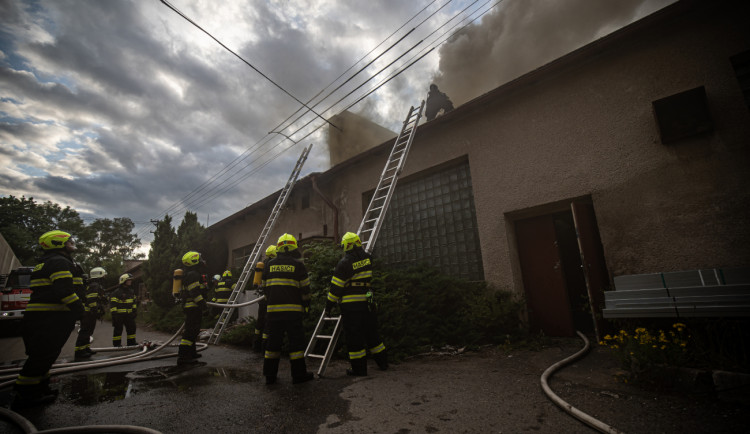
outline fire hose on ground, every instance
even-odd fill
[[[176,356],[176,353],[162,354],[156,354],[171,344],[181,332],[184,327],[184,323],[172,337],[151,351],[149,344],[119,348],[115,347],[107,348],[94,348],[98,351],[120,351],[141,348],[139,353],[100,360],[84,362],[62,363],[53,365],[50,371],[50,375],[74,372],[88,369],[118,365],[148,360],[152,360]],[[8,380],[0,383],[0,389],[14,385],[16,374],[22,369],[19,367],[12,368],[0,370],[0,381]],[[204,351],[209,345],[198,342],[196,351]]]
[[[548,384],[548,380],[556,371],[569,364],[583,357],[590,350],[590,344],[586,336],[579,331],[576,331],[577,335],[584,341],[584,347],[576,353],[554,364],[545,370],[541,378],[541,385],[543,390],[547,397],[563,410],[582,422],[603,433],[616,434],[624,434],[612,426],[606,424],[574,407],[562,399],[552,391]]]

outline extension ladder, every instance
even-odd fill
[[[254,272],[256,264],[264,247],[269,234],[273,228],[296,182],[302,168],[311,150],[312,144],[305,148],[300,156],[288,181],[282,190],[272,211],[251,253],[248,258],[247,262],[226,304],[235,304],[239,294],[245,289],[247,282],[252,280],[252,276]],[[215,326],[208,340],[208,344],[218,344],[219,341],[234,308],[227,307],[223,309]]]
[[[384,168],[379,181],[357,232],[362,242],[364,250],[369,253],[373,250],[374,245],[382,225],[383,220],[394,192],[398,178],[403,168],[417,128],[425,104],[423,100],[418,108],[412,106],[392,149]],[[321,315],[305,352],[304,356],[321,360],[317,373],[319,377],[323,375],[335,349],[336,343],[341,332],[341,316],[326,317],[325,310]],[[313,353],[319,341],[324,342],[328,341],[323,354]],[[329,334],[323,334],[323,331],[329,323],[333,326],[333,331]]]

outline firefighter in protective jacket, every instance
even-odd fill
[[[82,299],[84,304],[85,311],[83,316],[80,321],[81,325],[75,345],[75,361],[90,358],[95,352],[90,349],[90,339],[95,329],[97,319],[101,318],[103,311],[99,303],[101,293],[103,292],[103,288],[101,284],[101,279],[106,276],[106,270],[101,267],[96,267],[90,270],[90,279],[87,285]]]
[[[368,350],[381,370],[386,370],[388,366],[386,349],[379,336],[374,302],[372,298],[371,288],[372,270],[372,256],[361,247],[361,241],[357,234],[348,231],[342,238],[341,244],[344,250],[344,257],[340,260],[335,268],[326,305],[326,314],[329,315],[333,307],[339,304],[342,315],[346,344],[348,349],[351,369],[347,369],[347,375],[367,376],[367,362],[366,355]]]
[[[284,234],[278,239],[276,252],[277,256],[266,265],[262,285],[264,286],[267,303],[267,319],[268,338],[264,355],[263,374],[266,378],[266,384],[272,384],[276,382],[284,334],[287,333],[289,344],[289,353],[293,383],[301,383],[313,379],[313,374],[307,371],[304,357],[305,341],[303,326],[303,314],[309,310],[310,301],[308,272],[300,259],[296,238],[289,234]]]
[[[123,325],[127,334],[127,346],[137,345],[136,336],[136,324],[135,319],[137,315],[137,300],[133,286],[133,275],[126,273],[119,277],[119,285],[112,294],[110,301],[110,310],[112,315],[113,331],[113,346],[120,347],[122,338]]]
[[[268,337],[268,331],[266,327],[267,304],[267,300],[265,298],[258,303],[258,316],[254,333],[253,348],[254,352],[262,352],[265,348]],[[276,245],[270,245],[265,252],[266,257],[264,261],[264,266],[262,269],[256,268],[255,272],[263,274],[266,266],[271,260],[276,257]],[[260,295],[266,295],[262,285],[256,289]],[[261,276],[261,283],[263,279]],[[254,276],[254,282],[256,279]]]
[[[215,290],[215,296],[211,301],[214,303],[227,304],[233,291],[235,290],[236,284],[233,280],[231,270],[227,270],[223,272]],[[238,315],[237,309],[232,309],[232,313],[228,316],[230,324],[236,319]],[[218,319],[223,309],[221,308],[215,308],[215,318]]]
[[[206,311],[207,307],[205,298],[207,294],[207,288],[202,278],[202,272],[205,267],[206,263],[201,254],[195,251],[190,251],[182,256],[182,264],[188,268],[182,280],[182,289],[180,296],[185,317],[185,325],[181,341],[178,348],[178,354],[177,365],[193,363],[202,355],[197,353],[196,342],[200,329],[202,312]]]
[[[71,254],[75,249],[75,243],[70,234],[56,229],[40,236],[39,242],[44,252],[39,264],[35,266],[31,276],[31,286],[33,290],[23,318],[22,332],[27,358],[18,376],[14,386],[15,394],[13,408],[20,408],[51,403],[58,395],[49,388],[49,370],[59,355],[75,325],[76,320],[80,318],[84,311],[83,304],[75,292],[73,281],[74,265]]]

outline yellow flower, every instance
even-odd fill
[[[685,328],[686,326],[686,325],[682,323],[675,323],[674,325],[673,323],[673,328],[678,328],[676,329]]]

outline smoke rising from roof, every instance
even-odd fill
[[[396,133],[369,120],[361,116],[348,111],[345,111],[331,118],[331,122],[342,130],[338,130],[329,126],[328,131],[328,144],[330,159],[330,165],[334,166],[368,149],[381,144],[387,140],[396,137]]]
[[[440,49],[439,69],[433,80],[451,99],[457,106],[472,99],[601,37],[620,27],[662,8],[675,0],[629,0],[607,1],[575,0],[554,1],[542,0],[510,0],[501,3],[478,24],[466,28],[447,41]]]

